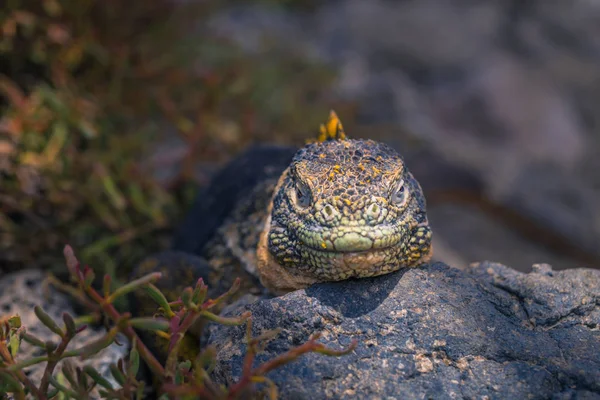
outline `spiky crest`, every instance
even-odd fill
[[[331,140],[344,140],[348,138],[345,133],[341,122],[336,113],[331,109],[328,119],[326,123],[320,125],[319,135],[317,137],[317,142],[323,142]]]

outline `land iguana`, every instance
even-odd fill
[[[163,272],[163,278],[156,283],[170,301],[177,300],[185,287],[194,285],[201,276],[209,288],[208,296],[213,298],[227,291],[239,276],[242,285],[233,299],[243,301],[245,294],[268,297],[307,287],[314,283],[378,276],[429,261],[432,256],[432,234],[426,215],[426,202],[421,187],[407,168],[401,156],[389,146],[372,140],[348,139],[335,112],[331,112],[328,121],[321,126],[318,136],[300,149],[281,146],[256,146],[234,159],[213,177],[211,184],[199,190],[196,201],[174,240],[173,250],[150,256],[139,264],[132,273],[134,278],[155,271]],[[145,293],[135,293],[132,298],[132,310],[135,315],[152,315],[157,308]],[[186,335],[182,350],[184,354],[193,355],[198,351],[198,336],[202,339],[204,332],[202,319]],[[159,336],[140,331],[145,343],[151,347],[159,358],[165,358],[167,342]]]
[[[242,181],[242,191],[231,190],[226,201],[227,194],[199,196],[210,204],[209,197],[222,199],[214,204],[216,215],[222,207],[226,214],[221,223],[195,252],[207,260],[211,271],[209,282],[224,289],[238,276],[251,283],[245,289],[266,288],[270,293],[279,294],[306,287],[314,283],[375,276],[414,266],[429,260],[432,256],[431,233],[426,214],[426,203],[421,187],[407,168],[401,156],[388,145],[371,140],[348,139],[337,115],[332,111],[326,124],[321,125],[318,137],[292,155],[288,152],[278,161],[266,155],[260,178],[251,183]],[[236,170],[243,174],[244,164],[239,162],[224,177],[214,179],[222,186],[227,186],[225,177]],[[282,166],[285,156],[289,157],[282,172]],[[193,224],[203,224],[203,220],[195,220]],[[252,175],[257,175],[255,164]]]
[[[213,298],[229,289],[238,276],[243,284],[236,297],[248,294],[271,296],[306,287],[314,283],[375,276],[418,265],[432,259],[432,232],[428,223],[425,198],[421,187],[407,167],[403,158],[389,146],[372,140],[348,139],[336,114],[331,112],[328,122],[322,125],[318,137],[302,148],[262,145],[252,147],[231,161],[215,174],[210,184],[199,189],[194,204],[176,233],[171,251],[152,255],[138,265],[133,273],[134,277],[159,270],[165,276],[156,284],[172,300],[176,300],[186,286],[192,286],[200,276],[209,285],[209,297]],[[434,166],[435,175],[423,173],[424,156],[411,164],[427,181],[443,180],[442,191],[450,192],[446,187],[473,188],[477,193],[478,180],[451,177],[443,164],[424,163],[429,167]],[[135,301],[134,312],[141,315],[151,315],[157,307],[142,296]],[[495,208],[491,212],[506,217]],[[192,338],[191,347],[198,345]],[[432,184],[428,181],[430,197]]]
[[[421,187],[406,167],[400,155],[389,146],[370,140],[347,139],[342,124],[332,111],[326,125],[322,125],[319,139],[298,151],[279,179],[268,207],[264,224],[260,224],[261,230],[256,251],[256,264],[261,283],[273,292],[283,292],[306,287],[314,283],[375,276],[414,266],[430,259],[432,233],[427,221],[425,200]]]

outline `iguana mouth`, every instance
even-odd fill
[[[346,250],[331,250],[317,249],[307,246],[300,250],[305,260],[311,260],[311,264],[315,274],[325,277],[329,280],[337,280],[358,277],[374,276],[390,272],[399,268],[397,260],[401,257],[403,252],[401,243],[395,243],[397,244],[384,247],[374,247],[367,249],[357,250],[344,249]]]
[[[298,234],[301,243],[305,246],[311,249],[319,252],[334,253],[364,253],[394,247],[400,243],[403,236],[399,231],[397,227],[389,225],[383,225],[375,227],[339,227],[317,231],[313,230],[302,230]]]

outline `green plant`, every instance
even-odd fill
[[[196,161],[218,164],[254,140],[301,141],[320,120],[324,108],[319,100],[326,95],[332,75],[328,70],[292,55],[274,54],[248,55],[228,40],[196,31],[216,12],[230,3],[220,0],[198,2],[103,0],[6,0],[0,10],[0,264],[3,271],[17,270],[28,264],[62,274],[62,261],[55,249],[69,240],[85,258],[116,280],[122,279],[133,265],[146,256],[146,249],[164,249],[169,246],[171,230],[191,201],[196,184],[205,182],[208,174],[197,174]],[[162,140],[175,140],[184,144],[175,151],[163,151]],[[173,170],[173,174],[158,179],[158,171]],[[124,275],[115,273],[117,264]]]
[[[239,286],[239,279],[228,292],[215,299],[206,299],[208,288],[200,278],[193,287],[185,287],[178,300],[170,302],[153,283],[162,277],[160,273],[152,273],[113,289],[110,275],[105,275],[100,291],[93,287],[95,271],[87,266],[81,267],[70,246],[65,246],[64,254],[73,285],[67,285],[51,278],[50,282],[66,291],[87,307],[91,314],[83,319],[92,321],[109,320],[111,325],[103,337],[83,347],[67,351],[68,343],[87,326],[77,324],[71,315],[64,313],[62,324],[54,320],[39,307],[34,310],[42,323],[59,337],[58,343],[38,339],[23,327],[18,316],[0,317],[0,393],[12,393],[19,399],[24,399],[28,393],[39,399],[63,398],[88,399],[96,386],[102,398],[111,399],[143,398],[147,384],[137,377],[141,359],[149,367],[162,399],[239,399],[257,395],[257,385],[265,384],[269,398],[277,399],[277,387],[266,375],[271,371],[309,352],[315,352],[331,356],[340,356],[351,352],[357,345],[356,340],[346,349],[339,351],[328,348],[316,341],[320,337],[316,334],[306,342],[258,366],[254,365],[255,357],[267,341],[278,334],[278,330],[265,332],[257,337],[252,337],[251,314],[247,312],[236,318],[221,317],[212,311],[229,299]],[[200,318],[224,325],[240,325],[246,323],[246,338],[247,350],[243,364],[243,372],[238,382],[229,387],[216,384],[210,375],[215,362],[216,348],[206,347],[193,360],[182,358],[179,350],[186,332]],[[133,346],[128,358],[111,367],[111,374],[121,387],[114,387],[90,367],[79,368],[66,361],[62,368],[63,382],[57,379],[54,372],[58,361],[74,357],[89,358],[113,343],[119,333],[124,334]],[[119,313],[113,304],[119,298],[139,289],[145,290],[157,304],[158,312],[152,317],[144,316],[132,318],[131,313]],[[136,329],[155,331],[169,340],[168,355],[164,363],[160,363],[139,338]],[[19,347],[22,339],[44,350],[45,355],[23,360],[19,360]],[[44,373],[40,383],[33,382],[23,373],[26,367],[46,361]]]

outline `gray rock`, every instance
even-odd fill
[[[531,273],[523,274],[502,265],[485,262],[473,265],[465,271],[452,268],[440,262],[375,278],[317,285],[279,297],[239,307],[235,313],[248,309],[254,314],[253,335],[279,326],[283,332],[268,344],[256,362],[265,361],[305,341],[315,332],[322,332],[321,342],[335,349],[347,346],[354,337],[361,342],[352,354],[338,358],[309,354],[267,375],[279,386],[281,398],[400,398],[411,399],[434,398],[463,398],[600,399],[600,271],[584,269],[554,271],[547,265],[535,265]],[[210,340],[219,350],[215,375],[222,382],[236,381],[240,375],[245,347],[243,339],[244,328],[215,326]]]
[[[44,283],[45,275],[41,270],[32,269],[0,276],[0,315],[20,315],[22,324],[28,332],[43,341],[51,341],[58,343],[60,339],[44,325],[39,320],[35,314],[34,307],[39,304],[62,328],[62,314],[66,312],[77,318],[68,297]],[[127,338],[121,335],[118,340],[121,345],[113,344],[89,359],[83,361],[76,357],[67,359],[76,367],[90,365],[116,388],[120,386],[110,373],[110,365],[117,363],[119,359],[124,358],[128,355],[129,347]],[[79,334],[68,344],[67,351],[82,347],[100,338],[107,332],[103,329],[95,329],[89,326]],[[39,348],[22,341],[17,360],[23,360],[42,355]],[[26,374],[34,384],[39,385],[46,366],[45,362],[24,369]],[[56,377],[60,374],[63,361],[60,361],[54,371]],[[100,398],[95,389],[92,395]],[[67,381],[66,386],[70,386]]]

